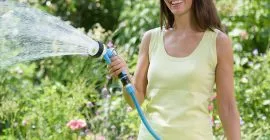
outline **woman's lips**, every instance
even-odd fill
[[[181,0],[173,0],[169,3],[173,6],[176,6],[184,2]]]

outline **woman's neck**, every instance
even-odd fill
[[[174,18],[175,20],[173,29],[177,32],[183,32],[181,33],[187,32],[185,33],[189,32],[193,32],[199,30],[195,27],[197,27],[196,24],[195,20],[192,16],[191,12],[190,11],[182,15],[175,15]]]

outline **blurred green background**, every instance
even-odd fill
[[[95,60],[87,57],[77,56],[66,56],[44,59],[28,63],[18,64],[0,72],[0,139],[51,139],[55,140],[82,139],[136,139],[140,121],[136,112],[131,110],[125,102],[121,94],[121,85],[118,80],[111,79],[108,75],[105,63],[101,60]],[[270,5],[268,0],[215,0],[223,24],[226,28],[229,36],[233,39],[235,79],[235,93],[241,118],[242,140],[270,140],[270,54],[268,50],[270,37]],[[159,5],[158,0],[19,0],[19,2],[29,3],[32,7],[40,9],[53,15],[61,17],[64,21],[68,21],[75,27],[83,31],[91,37],[107,43],[111,41],[115,44],[117,50],[127,61],[132,74],[135,68],[138,54],[138,45],[144,32],[148,30],[159,26]],[[215,107],[211,112],[214,119],[213,129],[216,139],[224,139],[224,133]],[[74,131],[65,125],[70,121],[76,119],[83,119],[88,123],[86,128]]]

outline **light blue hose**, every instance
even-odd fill
[[[143,112],[139,104],[135,95],[136,94],[134,88],[131,83],[128,83],[126,86],[126,90],[127,92],[131,97],[134,104],[141,119],[143,123],[151,135],[157,140],[161,140],[161,139],[155,132],[149,124],[143,113]],[[115,51],[111,49],[107,49],[106,52],[103,57],[105,60],[107,64],[111,64],[111,62],[110,58],[116,55],[116,52]],[[126,75],[125,72],[123,72],[119,75]],[[126,77],[121,77],[124,78]]]
[[[140,106],[137,100],[135,95],[135,91],[132,85],[131,84],[127,84],[129,85],[126,85],[126,90],[129,95],[130,95],[134,104],[141,119],[147,129],[153,137],[157,140],[161,140],[161,139],[155,132],[151,127],[146,119]]]

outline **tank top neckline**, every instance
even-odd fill
[[[206,35],[208,31],[207,29],[205,32],[204,32],[202,37],[195,49],[189,54],[186,56],[182,57],[178,57],[172,56],[168,54],[165,48],[165,42],[164,44],[165,40],[164,42],[165,38],[165,30],[162,30],[161,33],[161,51],[163,55],[164,56],[170,60],[177,61],[182,61],[188,59],[192,57],[199,52],[200,49],[203,45],[203,43],[206,37]]]

